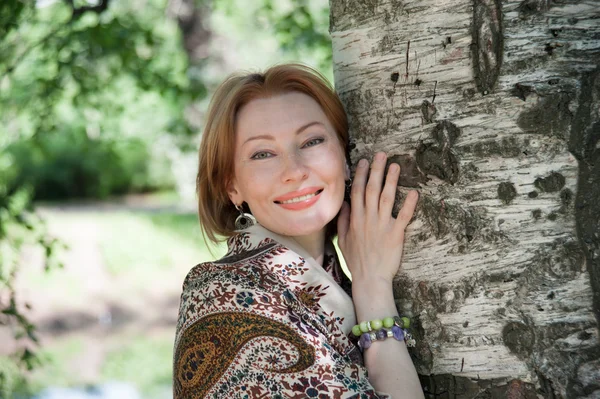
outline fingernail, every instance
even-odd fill
[[[365,159],[361,159],[358,164],[359,167],[365,167],[367,164],[367,160]]]
[[[391,164],[389,168],[390,172],[396,173],[399,170],[399,166],[396,164]]]
[[[376,157],[377,160],[384,160],[386,156],[386,154],[382,152],[378,152],[375,157]]]

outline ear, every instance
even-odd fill
[[[239,186],[236,181],[234,177],[227,185],[227,193],[230,199],[233,203],[235,205],[240,205],[244,202],[243,197],[239,189]]]

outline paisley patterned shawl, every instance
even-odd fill
[[[387,398],[385,394],[377,393],[369,383],[359,350],[347,337],[356,322],[350,292],[350,282],[340,268],[333,244],[328,245],[322,267],[291,238],[277,235],[259,226],[254,226],[228,239],[228,253],[218,261],[203,263],[193,267],[184,281],[174,348],[174,398],[368,398]]]

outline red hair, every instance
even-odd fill
[[[198,212],[203,232],[210,240],[216,243],[220,241],[219,236],[226,238],[234,234],[234,221],[239,213],[229,198],[227,188],[234,174],[235,128],[236,117],[241,108],[253,100],[291,92],[300,92],[313,98],[320,106],[335,130],[341,145],[347,155],[348,147],[348,126],[347,117],[341,101],[328,81],[317,71],[307,66],[299,64],[287,64],[271,67],[262,73],[236,74],[230,76],[220,85],[211,100],[199,150],[199,161],[196,185],[198,200]]]

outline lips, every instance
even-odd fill
[[[312,196],[304,199],[305,200],[309,200],[313,195],[317,195],[324,190],[318,187],[309,187],[304,189],[288,193],[274,199],[274,202],[278,204],[282,204],[283,202],[302,198],[300,197]]]
[[[304,210],[311,207],[321,199],[322,188],[310,194],[307,194],[303,196],[292,197],[292,200],[288,200],[281,202],[275,202],[278,206],[286,210],[293,211],[299,211]]]

